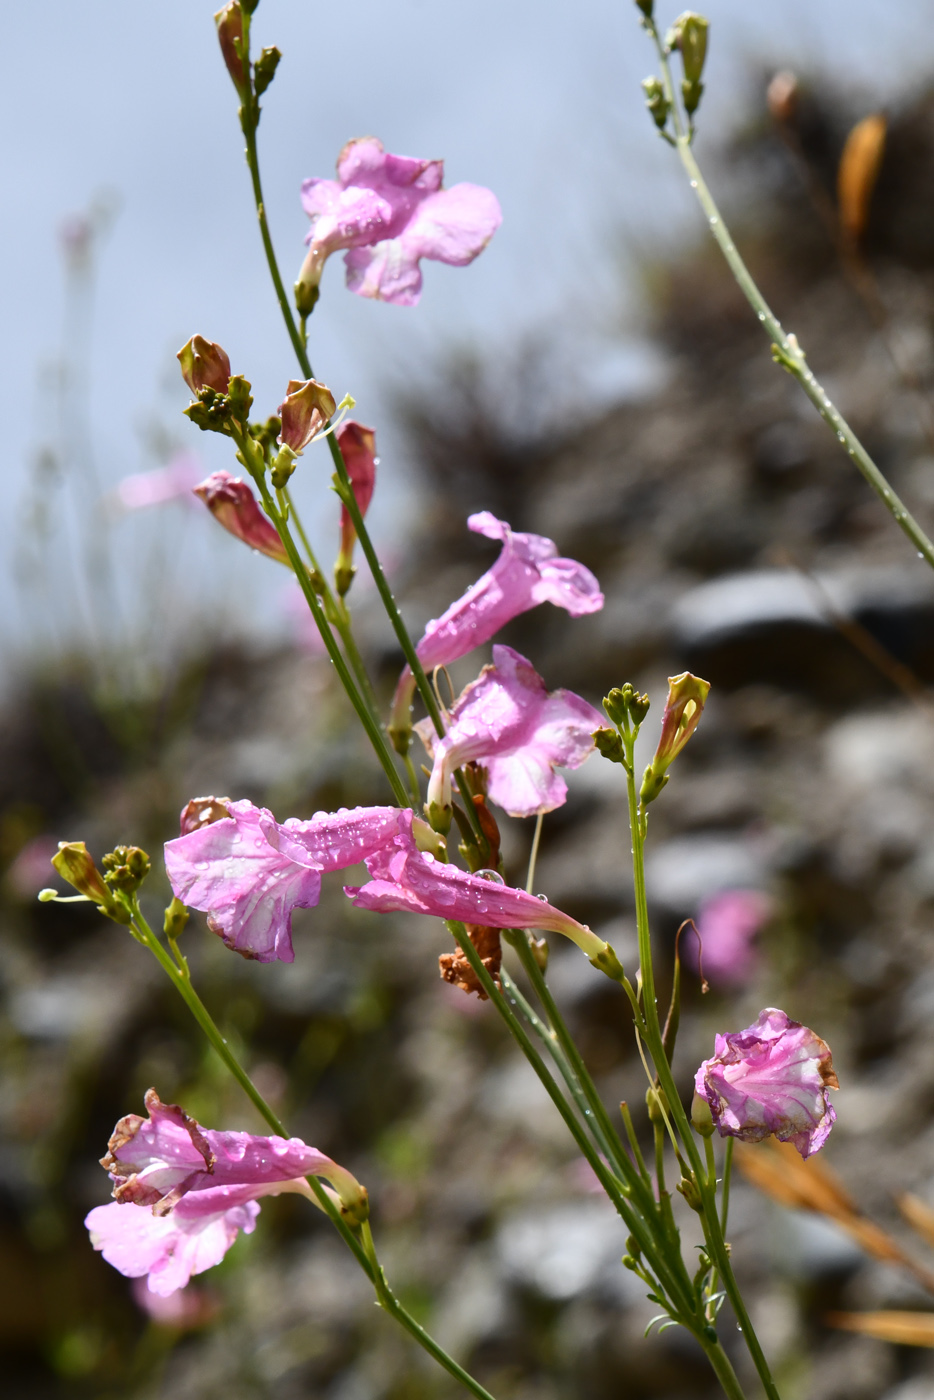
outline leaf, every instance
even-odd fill
[[[934,1313],[899,1311],[892,1310],[863,1313],[830,1313],[824,1319],[827,1325],[898,1344],[934,1348]]]

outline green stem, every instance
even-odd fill
[[[699,1340],[726,1395],[731,1400],[746,1400],[745,1394],[733,1367],[719,1341],[711,1340],[704,1334]]]
[[[627,751],[626,773],[640,965],[643,991],[644,1035],[671,1115],[691,1166],[703,1207],[700,1216],[710,1257],[719,1271],[751,1357],[769,1400],[781,1400],[733,1273],[717,1213],[715,1189],[711,1190],[688,1116],[680,1097],[663,1044],[656,1003],[644,866],[645,827],[636,792],[633,756],[635,734],[625,734],[624,741]]]
[[[675,132],[674,142],[689,182],[697,197],[712,233],[737,283],[772,342],[774,357],[796,380],[895,521],[929,565],[934,567],[934,544],[897,494],[810,369],[805,354],[794,336],[786,332],[755,282],[739,252],[703,177],[691,147],[691,136],[682,123],[667,55],[654,23],[646,19],[645,25],[655,42],[667,98],[670,104]]]
[[[590,1141],[532,1043],[522,1024],[488,972],[463,925],[455,921],[445,920],[446,926],[470,963],[475,974],[552,1100],[580,1151],[592,1167],[602,1187],[645,1255],[649,1259],[672,1303],[672,1316],[694,1331],[695,1298],[680,1253],[673,1250],[665,1235],[655,1236],[649,1223],[628,1202],[629,1188],[620,1186]]]
[[[489,1392],[444,1351],[404,1307],[391,1291],[375,1253],[369,1223],[365,1222],[361,1229],[361,1238],[370,1259],[379,1305],[407,1330],[420,1345],[450,1374],[459,1381],[480,1400],[494,1400]]]
[[[250,173],[257,216],[266,259],[284,321],[294,350],[306,379],[314,378],[303,339],[295,323],[290,304],[279,270],[266,215],[261,180],[256,142],[256,122],[251,113],[245,118],[241,117],[246,144],[246,158]]]
[[[264,461],[252,441],[239,425],[233,425],[231,430],[242,460],[261,493],[264,509],[277,530],[297,579],[338,676],[356,711],[388,779],[395,798],[401,807],[409,806],[409,798],[380,725],[369,709],[356,685],[324,614],[307,569],[304,565],[284,515],[280,510],[266,482]]]
[[[290,493],[287,489],[282,493],[288,507],[289,517],[294,523],[309,564],[322,591],[325,616],[338,632],[363,697],[374,719],[378,723],[378,707],[370,679],[355,640],[350,614],[343,600],[336,598],[319,564],[315,553],[294,504]]]
[[[733,1137],[727,1137],[726,1142],[722,1183],[720,1227],[725,1237],[727,1228],[733,1155],[734,1141]]]

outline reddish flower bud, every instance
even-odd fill
[[[375,453],[375,432],[354,420],[347,420],[335,434],[340,447],[361,516],[365,516],[372,498],[375,485],[377,459]],[[338,592],[342,595],[349,589],[354,571],[352,557],[357,534],[346,506],[342,503],[340,520],[341,538],[340,549],[335,571]]]
[[[223,395],[227,395],[231,374],[230,360],[223,348],[199,335],[194,335],[177,354],[184,379],[193,394],[197,395],[201,389],[208,387]]]
[[[243,13],[240,0],[230,0],[227,4],[214,15],[220,45],[225,64],[238,92],[242,92],[248,85],[248,68],[237,47],[242,49],[243,37]]]
[[[277,411],[281,420],[281,432],[278,440],[297,454],[301,453],[311,440],[326,424],[335,412],[336,402],[330,390],[324,385],[313,379],[305,381],[289,381],[286,397]]]
[[[227,471],[217,471],[194,489],[194,493],[206,504],[219,523],[233,535],[254,549],[283,564],[288,564],[288,556],[276,530],[262,513],[249,487],[241,479],[233,478]]]

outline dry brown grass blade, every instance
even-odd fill
[[[934,1209],[919,1198],[909,1193],[906,1193],[897,1198],[897,1204],[903,1216],[916,1232],[930,1245],[934,1246]]]
[[[887,127],[886,118],[879,113],[865,118],[854,126],[847,137],[840,160],[837,177],[839,218],[843,235],[852,248],[857,246],[865,230],[872,195],[879,172],[884,151]]]
[[[934,1347],[934,1314],[894,1310],[863,1313],[830,1313],[823,1320],[830,1326],[859,1333],[878,1339],[904,1345],[923,1347]]]
[[[735,1160],[743,1175],[765,1194],[787,1208],[809,1210],[832,1219],[870,1256],[883,1262],[898,1264],[905,1268],[929,1291],[934,1293],[934,1273],[915,1260],[881,1227],[865,1217],[832,1168],[814,1159],[803,1161],[792,1145],[771,1138],[766,1145],[753,1147],[737,1142]],[[930,1213],[934,1229],[934,1212]]]

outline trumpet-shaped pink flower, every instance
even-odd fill
[[[755,1024],[740,1032],[716,1036],[716,1053],[699,1067],[695,1080],[696,1093],[707,1101],[720,1136],[735,1136],[747,1141],[760,1141],[771,1135],[792,1142],[804,1159],[820,1149],[826,1141],[836,1116],[827,1091],[839,1087],[829,1046],[810,1029],[794,1021],[778,1008],[765,1008]]]
[[[586,927],[540,898],[505,884],[497,873],[471,874],[418,849],[412,833],[413,812],[402,812],[399,833],[365,861],[372,880],[362,887],[345,887],[345,892],[358,907],[378,912],[410,912],[499,929],[512,927],[548,930],[564,934],[578,944],[590,959],[605,953],[608,944]]]
[[[442,190],[443,162],[392,155],[373,137],[351,140],[341,151],[337,164],[338,180],[308,179],[302,185],[302,205],[312,221],[308,253],[299,278],[300,297],[316,290],[328,255],[346,249],[347,287],[358,294],[402,305],[416,305],[422,289],[421,258],[430,258],[461,267],[471,262],[484,248],[502,221],[499,203],[489,189],[465,182]]]
[[[493,566],[438,618],[429,622],[416,650],[425,671],[451,663],[490,640],[509,620],[546,601],[562,608],[575,617],[595,612],[603,608],[604,596],[594,575],[582,563],[558,556],[554,541],[536,534],[513,532],[510,526],[486,511],[468,517],[468,529],[503,543],[502,551]],[[393,707],[394,724],[400,725],[414,695],[414,680],[407,666],[399,680]]]
[[[186,1284],[191,1275],[219,1263],[241,1229],[251,1233],[259,1210],[257,1198],[293,1190],[308,1195],[307,1175],[321,1176],[333,1187],[333,1197],[354,1224],[366,1219],[367,1193],[349,1172],[300,1140],[203,1129],[178,1106],[163,1104],[153,1088],[144,1097],[149,1116],[127,1115],[116,1124],[103,1164],[115,1183],[114,1202],[91,1211],[85,1221],[94,1245],[114,1267],[129,1277],[149,1277],[149,1290],[165,1296]]]
[[[377,462],[374,430],[365,426],[354,420],[346,420],[335,433],[343,457],[361,516],[365,516],[371,502],[375,487]],[[340,520],[342,553],[351,554],[355,537],[354,527],[346,508],[342,503]]]
[[[309,821],[290,819],[280,825],[269,811],[244,800],[227,804],[228,815],[165,844],[166,868],[174,893],[188,905],[209,913],[209,925],[233,951],[262,962],[295,960],[291,940],[292,909],[313,907],[318,903],[322,873],[342,869],[363,860],[397,832],[402,813],[390,807],[360,808],[318,815]]]
[[[255,497],[247,484],[223,470],[214,473],[193,489],[223,527],[250,547],[281,563],[288,564],[288,556],[276,530],[261,511]]]
[[[451,775],[460,765],[474,761],[487,770],[489,797],[512,816],[523,817],[551,811],[566,801],[567,785],[555,771],[556,766],[578,768],[594,749],[593,732],[604,723],[601,714],[584,700],[565,689],[548,694],[543,681],[529,662],[510,647],[499,645],[493,648],[493,665],[485,667],[477,680],[466,687],[450,712],[448,732],[438,741],[430,719],[416,726],[434,762],[427,802],[445,810],[451,807]]]

